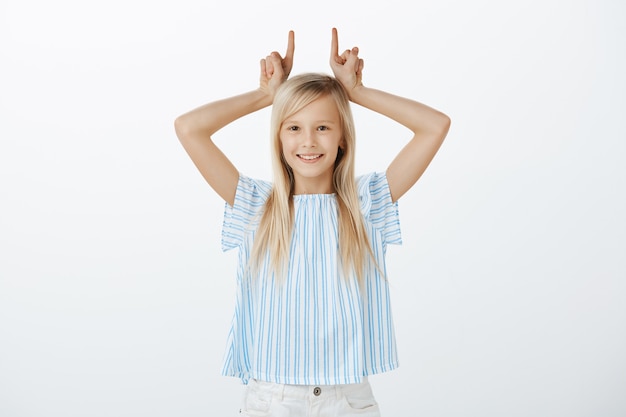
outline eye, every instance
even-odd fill
[[[294,131],[294,132],[299,130],[299,127],[294,125],[290,126],[288,126],[287,129],[289,131]]]
[[[325,131],[329,129],[327,126],[319,126],[318,129],[320,131]]]

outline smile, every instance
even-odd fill
[[[324,155],[322,154],[309,154],[305,155],[301,154],[297,154],[297,157],[302,160],[307,161],[314,161],[322,157]]]

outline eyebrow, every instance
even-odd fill
[[[326,120],[320,120],[312,122],[315,124],[336,124],[340,123],[338,121]],[[286,120],[281,124],[300,124],[303,123],[297,120]]]

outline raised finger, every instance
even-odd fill
[[[331,45],[331,58],[334,59],[339,56],[338,55],[338,35],[337,30],[336,28],[332,28]]]
[[[293,30],[290,30],[288,36],[288,43],[286,52],[285,56],[285,60],[292,62],[294,54],[295,48],[295,35]]]

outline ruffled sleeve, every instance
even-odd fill
[[[379,232],[383,239],[384,244],[402,244],[398,206],[397,202],[392,202],[389,187],[385,173],[371,173],[358,177],[357,183],[362,213],[366,222],[371,224],[373,228]]]
[[[271,183],[265,181],[255,180],[245,176],[240,175],[237,187],[234,204],[231,207],[227,202],[225,205],[221,241],[222,250],[225,251],[238,247],[243,243],[247,234],[252,232],[260,220],[260,214],[271,190]]]

